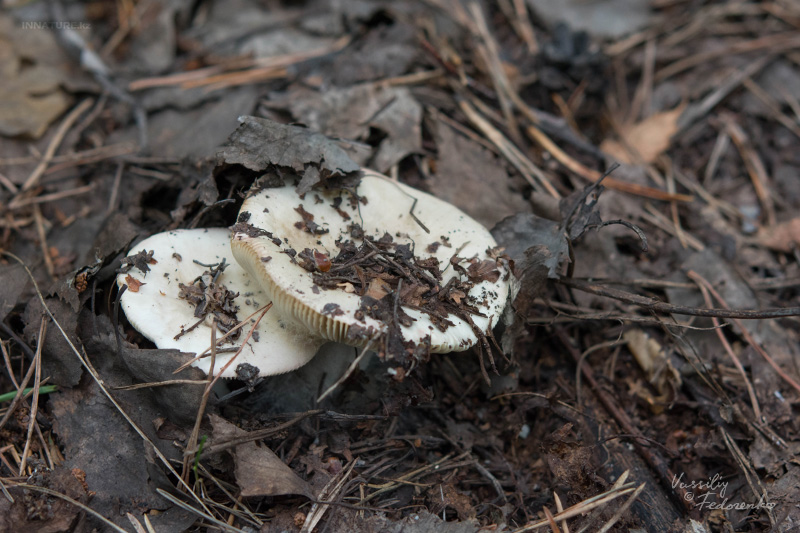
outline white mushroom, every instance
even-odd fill
[[[392,321],[396,322],[407,350],[430,342],[430,353],[442,353],[465,350],[490,333],[505,305],[508,292],[508,270],[490,254],[496,243],[487,229],[449,203],[367,170],[355,191],[339,190],[312,191],[299,198],[292,182],[276,188],[254,188],[242,206],[239,221],[233,229],[231,245],[234,258],[262,284],[281,314],[327,339],[362,346],[379,335],[390,333]],[[391,302],[391,320],[384,320],[369,305],[383,299],[384,304]],[[360,273],[353,264],[373,264],[373,271]],[[348,278],[337,279],[336,274],[347,274]],[[436,310],[449,309],[443,317]],[[360,255],[353,255],[353,248],[360,249]],[[439,271],[442,279],[434,279]]]
[[[129,285],[121,298],[121,305],[130,324],[159,348],[170,348],[197,354],[210,348],[212,317],[216,317],[218,324],[218,339],[238,321],[244,319],[270,301],[256,281],[231,258],[229,230],[221,228],[170,231],[154,235],[139,243],[134,250],[145,250],[137,254],[132,251],[126,262],[134,267],[117,277],[117,286]],[[222,377],[236,377],[236,367],[243,362],[258,367],[260,376],[280,374],[296,369],[309,361],[325,340],[314,337],[283,320],[277,311],[270,308],[235,361],[222,373]],[[218,345],[215,368],[216,374],[230,360],[251,329],[251,324],[242,327],[236,340],[227,339]],[[210,373],[211,357],[205,357],[194,362],[193,366]],[[213,268],[224,261],[226,266],[214,281]],[[249,321],[255,323],[257,315]]]

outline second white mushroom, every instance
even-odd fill
[[[156,234],[139,243],[127,258],[131,268],[117,276],[117,285],[128,287],[121,297],[121,306],[128,320],[135,329],[162,349],[172,348],[198,355],[210,349],[212,320],[216,319],[219,338],[238,323],[271,301],[260,286],[231,256],[229,230],[222,228],[178,230]],[[311,335],[282,318],[279,312],[270,309],[265,315],[233,363],[221,371],[236,353],[255,322],[255,316],[233,336],[218,345],[214,372],[228,378],[236,377],[236,366],[246,363],[258,368],[261,376],[285,373],[306,364],[325,341],[319,337]],[[207,356],[194,361],[193,365],[207,373],[211,371],[211,358]]]

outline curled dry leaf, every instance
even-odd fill
[[[680,374],[672,365],[663,346],[641,329],[633,329],[624,333],[623,337],[628,343],[628,347],[646,376],[649,382],[659,393],[659,397],[653,397],[644,391],[639,392],[654,410],[660,409],[659,405],[664,403],[672,392],[682,384]]]

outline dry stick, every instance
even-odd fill
[[[77,196],[88,193],[95,189],[96,185],[93,183],[90,184],[63,191],[27,198],[16,198],[8,205],[8,209],[15,210],[30,205],[36,205],[50,202],[73,196]]]
[[[225,522],[214,518],[210,513],[204,514],[203,512],[180,500],[168,492],[160,488],[156,488],[156,492],[175,505],[187,511],[197,515],[215,525],[225,531],[230,531],[234,533],[243,533],[243,530],[229,525]]]
[[[103,91],[100,95],[93,107],[84,117],[72,130],[69,134],[72,139],[77,139],[80,134],[102,113],[107,103],[109,96],[108,91]],[[55,162],[63,158],[73,158],[78,154],[68,154],[64,156],[54,156],[52,161]],[[103,149],[106,147],[99,147],[91,150]],[[44,173],[47,174],[49,171]]]
[[[46,231],[44,227],[44,220],[38,204],[33,210],[35,224],[47,272],[51,279],[55,279],[54,265],[51,257],[49,251],[46,238]]]
[[[727,150],[730,144],[730,137],[724,130],[720,130],[719,132],[707,164],[703,175],[702,186],[707,187],[715,175],[719,165],[720,160]]]
[[[602,176],[601,172],[588,168],[564,152],[544,132],[533,126],[525,128],[529,136],[538,144],[569,170],[590,182],[595,182]],[[604,179],[603,185],[612,189],[656,200],[690,202],[694,200],[693,195],[676,194],[649,187],[617,180],[609,176]]]
[[[495,145],[468,127],[440,112],[431,106],[427,106],[426,111],[430,112],[432,117],[441,122],[449,126],[454,130],[471,140],[480,145],[493,154],[498,156],[502,156],[502,154]]]
[[[11,504],[15,503],[15,499],[13,497],[8,491],[5,485],[3,483],[1,478],[0,481],[0,490],[6,498]]]
[[[669,234],[677,237],[676,229],[668,218],[664,215],[652,204],[647,203],[644,205],[646,212],[639,214],[642,219],[651,223],[655,226]],[[698,251],[703,251],[706,247],[701,241],[686,231],[682,231],[683,238],[688,246]]]
[[[108,205],[106,212],[106,217],[112,214],[116,208],[117,199],[124,167],[124,163],[121,162],[117,164],[117,168],[114,177],[111,194],[110,195]]]
[[[240,437],[236,437],[226,441],[220,442],[214,442],[210,445],[205,445],[201,457],[217,453],[244,443],[260,440],[281,432],[289,428],[307,418],[324,413],[325,411],[321,409],[316,409],[305,412],[298,415],[286,422],[277,426],[249,432],[248,434]],[[185,453],[192,454],[195,452],[187,450]]]
[[[549,306],[558,311],[559,316],[555,316],[526,319],[525,323],[531,325],[571,324],[583,321],[612,321],[620,323],[625,322],[637,323],[647,325],[661,326],[664,321],[635,315],[617,314],[610,312],[589,313],[589,312],[580,313],[581,308],[550,301]],[[680,329],[684,329],[698,331],[706,331],[715,329],[713,326],[709,327],[701,327],[684,324],[671,324],[671,326]]]
[[[392,87],[408,85],[416,85],[427,81],[431,81],[444,76],[445,72],[439,68],[435,68],[431,70],[424,70],[404,75],[380,79],[373,83],[374,86],[379,87]]]
[[[751,405],[757,420],[761,420],[761,412],[756,394],[753,387],[741,362],[730,345],[721,329],[717,329],[716,332],[722,345],[732,361],[737,370],[743,379],[749,395]],[[706,306],[711,306],[712,303],[709,291],[710,283],[694,271],[689,271],[686,275],[696,283],[702,294]],[[715,326],[720,326],[719,319],[713,316],[712,321]]]
[[[125,411],[107,389],[103,381],[94,369],[80,353],[50,310],[35,278],[26,264],[18,256],[2,250],[1,254],[11,258],[23,266],[45,311],[52,320],[67,343],[81,364],[87,371],[103,393],[109,400],[138,435],[152,448],[153,452],[174,477],[182,484],[210,516],[210,511],[202,500],[184,483],[167,458]]]
[[[244,58],[236,59],[234,58],[224,63],[194,70],[150,78],[144,78],[130,82],[127,88],[130,92],[153,88],[168,86],[182,85],[187,82],[205,79],[210,76],[219,74],[223,72],[253,67],[254,61],[252,58]]]
[[[41,375],[41,355],[47,328],[47,321],[45,317],[42,317],[38,339],[36,355],[32,363],[35,368],[35,373],[32,404],[29,414],[30,419],[28,427],[26,439],[19,470],[19,476],[23,476],[27,465],[27,457],[30,450],[30,444],[32,439],[34,427],[36,425],[36,418],[38,411],[39,390]]]
[[[636,500],[644,489],[647,483],[642,483],[605,524],[596,533],[606,533],[615,523],[621,519],[623,514],[627,511]]]
[[[519,38],[526,44],[527,52],[530,57],[534,57],[538,55],[539,51],[535,36],[525,4],[525,0],[498,0],[499,7]]]
[[[301,528],[301,533],[311,533],[322,518],[329,507],[328,503],[332,502],[334,497],[341,491],[347,479],[358,461],[353,459],[348,466],[326,484],[320,492],[316,502],[312,506]],[[322,500],[328,497],[328,501]],[[331,489],[331,484],[335,484]]]
[[[221,65],[159,77],[137,80],[130,83],[127,89],[134,91],[155,87],[180,85],[183,90],[201,86],[214,84],[231,75],[246,75],[250,72],[265,72],[271,69],[287,68],[300,62],[337,52],[349,44],[351,37],[346,36],[329,45],[303,52],[265,58],[240,60]],[[240,70],[234,71],[232,67]]]
[[[581,377],[584,364],[587,357],[598,350],[611,348],[619,346],[620,347],[628,344],[628,341],[622,339],[618,340],[616,340],[602,342],[589,347],[581,353],[577,362],[575,371],[576,405],[577,409],[581,411],[583,401],[582,396]]]
[[[790,31],[782,33],[769,35],[751,40],[738,42],[728,47],[711,51],[699,53],[672,63],[656,73],[654,78],[656,82],[662,81],[692,67],[707,63],[711,60],[720,57],[725,57],[735,54],[767,49],[774,54],[800,47],[800,37],[796,32]]]
[[[726,130],[737,147],[753,184],[753,186],[766,215],[767,224],[771,226],[776,224],[776,217],[774,203],[767,188],[768,175],[763,162],[756,151],[753,147],[744,131],[735,121],[732,116],[726,114],[722,117]]]
[[[7,188],[11,194],[18,194],[18,189],[14,183],[7,177],[4,174],[0,173],[0,184]]]
[[[148,533],[134,515],[129,512],[126,512],[126,516],[129,521],[134,529],[136,533]]]
[[[450,455],[447,455],[434,462],[418,468],[406,473],[395,479],[391,479],[385,483],[379,485],[375,484],[365,484],[369,488],[377,488],[378,490],[365,496],[359,501],[359,506],[381,494],[392,490],[397,486],[401,484],[414,485],[412,480],[432,469],[437,469],[439,472],[443,471],[442,465],[451,459],[457,461],[470,455],[467,451],[454,458]],[[474,459],[470,458],[463,466],[472,466]]]
[[[759,355],[763,357],[778,374],[779,376],[797,391],[800,392],[800,384],[785,373],[777,364],[774,360],[756,341],[752,336],[749,331],[738,318],[748,318],[746,317],[736,317],[730,316],[733,322],[740,330],[747,341]],[[725,310],[730,309],[727,303],[717,291],[705,280],[694,272],[690,270],[687,274],[690,278],[694,279],[694,275],[699,282],[704,284],[709,291]]]
[[[24,183],[21,189],[22,192],[28,191],[35,186],[46,169],[67,132],[77,120],[93,103],[93,99],[89,98],[82,102],[71,111],[59,126],[49,144],[42,159]]]
[[[38,422],[35,427],[36,432],[41,445],[48,463],[48,467],[52,470],[55,466],[53,458],[51,454],[50,448],[45,440]],[[42,386],[49,378],[49,377],[41,381]],[[38,396],[38,390],[37,393]]]
[[[252,335],[257,329],[260,322],[272,306],[272,302],[265,305],[262,313],[255,322],[245,338],[242,342],[242,344],[233,356],[228,361],[225,365],[224,364],[214,378],[210,386],[213,386],[220,378],[223,372],[231,365],[246,346]]]
[[[681,225],[677,202],[670,202],[670,209],[672,217],[672,226],[681,245],[685,250],[687,248],[686,235]],[[665,174],[667,189],[670,193],[675,193],[675,171],[673,161],[663,154],[660,159],[664,162],[664,166],[666,170]]]
[[[626,120],[632,123],[634,123],[649,115],[652,97],[653,79],[653,75],[656,57],[656,42],[653,37],[647,41],[645,45],[643,62],[644,66],[640,82],[634,94],[633,100],[630,106],[630,110]]]
[[[225,72],[191,80],[184,81],[181,85],[181,89],[190,89],[198,87],[204,87],[206,93],[228,87],[271,80],[288,76],[290,66],[298,63],[338,52],[350,43],[351,37],[345,36],[330,45],[307,52],[289,54],[284,56],[255,60],[253,65],[249,68],[242,70]]]
[[[518,125],[513,113],[513,105],[507,95],[512,92],[510,83],[505,73],[499,56],[497,44],[490,31],[482,10],[477,1],[473,0],[467,5],[480,37],[483,42],[478,44],[478,49],[488,66],[492,80],[506,124],[507,130],[516,144],[521,144],[521,139],[519,134]]]
[[[215,317],[212,318],[211,335],[211,357],[210,368],[206,384],[197,413],[195,423],[190,437],[187,443],[186,449],[193,449],[196,447],[202,420],[214,381],[216,357],[216,342],[217,322]],[[189,466],[192,461],[192,457],[185,454],[183,464],[183,470],[182,475],[187,484],[190,470]]]
[[[19,385],[14,375],[13,367],[8,349],[6,347],[6,343],[0,340],[0,352],[1,352],[7,369],[8,375],[15,389],[19,389]]]
[[[16,468],[12,467],[8,460],[5,456],[5,452],[12,450],[14,448],[14,444],[9,444],[0,448],[0,460],[4,466],[8,469],[9,472],[13,472]]]
[[[562,513],[564,510],[561,500],[557,493],[558,492],[553,491],[553,495],[556,506],[557,513]],[[564,533],[570,533],[567,520],[562,521],[562,525]]]
[[[775,17],[775,18],[788,25],[793,26],[798,29],[800,29],[800,17],[795,5],[795,11],[791,11],[791,9],[775,3],[766,3],[764,4],[759,4],[759,8]],[[786,6],[792,6],[787,1]]]
[[[572,288],[593,294],[608,297],[657,312],[664,313],[673,313],[693,316],[727,318],[750,319],[765,319],[800,316],[800,307],[775,308],[762,310],[702,308],[673,305],[659,300],[607,287],[600,286],[573,278],[558,278],[557,282]]]
[[[778,56],[774,55],[759,58],[754,61],[741,70],[736,70],[721,83],[719,87],[699,102],[688,106],[681,115],[677,121],[678,131],[673,135],[673,139],[677,138],[698,120],[702,117],[706,116],[715,106],[742,84],[743,80],[756,74],[762,70],[774,60]]]
[[[124,156],[135,153],[138,149],[137,145],[132,142],[122,142],[119,143],[65,155],[59,156],[53,158],[53,163],[43,175],[48,176],[69,168],[87,165],[105,160]]]
[[[619,488],[614,488],[601,494],[574,505],[568,508],[564,511],[553,516],[556,521],[562,521],[579,516],[608,503],[621,496],[635,491],[632,482]],[[549,521],[546,518],[514,530],[513,533],[525,533],[549,525]]]
[[[6,217],[5,220],[0,220],[0,227],[4,228],[21,229],[35,222],[33,217],[13,218],[10,213],[5,213]]]
[[[761,101],[770,111],[774,119],[790,131],[800,139],[800,126],[788,116],[780,110],[781,105],[768,93],[755,82],[750,76],[743,80],[743,86]]]
[[[751,490],[765,509],[773,527],[777,524],[772,507],[768,505],[769,501],[768,494],[757,474],[734,440],[724,428],[720,427],[724,442],[742,471]]]
[[[360,353],[349,366],[345,372],[341,375],[339,379],[320,395],[316,402],[318,404],[328,396],[347,379],[349,378],[356,369],[372,345],[377,336],[378,335],[371,337],[367,344]]]
[[[727,17],[735,17],[746,16],[761,17],[763,13],[762,9],[754,4],[741,2],[725,2],[727,3],[718,4],[699,9],[690,15],[687,19],[688,24],[678,30],[666,32],[665,44],[670,48],[675,47],[704,32],[708,32],[708,27],[715,22]],[[687,14],[690,10],[686,10]]]
[[[553,102],[557,107],[561,115],[570,129],[574,131],[580,131],[580,127],[575,118],[574,109],[578,109],[583,98],[581,92],[585,86],[585,79],[569,97],[570,102],[566,101],[559,93],[553,93],[552,98]],[[579,99],[579,103],[576,107],[574,103],[570,103],[575,99]]]
[[[195,427],[184,452],[184,468],[186,468],[186,462],[190,455],[196,452],[196,445],[200,424],[204,410],[213,387],[220,378],[224,372],[236,359],[246,346],[254,331],[256,331],[261,320],[272,307],[271,301],[265,308],[253,325],[237,352],[217,372],[215,368],[216,350],[216,326],[212,328],[211,363],[208,382],[204,391],[196,422]]]
[[[217,344],[221,343],[240,329],[253,317],[257,314],[272,306],[271,302],[263,306],[244,319],[238,324],[232,328],[224,335],[218,339]],[[172,374],[176,374],[187,368],[200,359],[207,356],[211,349],[211,346],[190,360],[178,367]]]
[[[135,31],[141,26],[143,15],[152,5],[148,2],[144,2],[136,4],[126,2],[119,5],[118,12],[118,28],[99,50],[99,55],[107,60],[111,57],[114,51],[125,39],[130,33]],[[121,11],[125,8],[125,12]]]
[[[148,533],[156,533],[155,529],[153,527],[148,514],[143,514],[143,518],[145,522],[145,524],[147,528]]]
[[[198,468],[204,476],[211,480],[214,485],[219,489],[233,502],[238,503],[241,498],[240,495],[239,500],[224,487],[220,480],[210,473],[202,463],[198,463]],[[247,515],[250,520],[259,527],[263,526],[263,521],[260,519],[251,511],[246,506],[242,505],[241,508],[243,513]],[[287,460],[286,462],[288,465],[291,461]]]
[[[207,93],[226,88],[252,83],[261,83],[272,80],[288,77],[288,69],[284,68],[267,67],[237,72],[233,72],[212,77],[211,79],[185,84],[185,88],[203,87],[203,92]]]
[[[550,527],[551,533],[562,533],[561,529],[558,526],[551,512],[547,507],[543,507],[542,510],[545,515],[547,522]]]
[[[205,380],[178,379],[172,380],[156,382],[149,382],[141,383],[125,386],[111,387],[112,390],[118,390],[127,391],[147,388],[151,388],[165,386],[186,384],[191,385],[206,385],[207,381]]]
[[[18,404],[24,396],[24,391],[35,371],[35,365],[31,365],[17,388],[17,392],[14,397],[4,416],[0,421],[0,429],[2,429],[14,412]],[[11,374],[10,361],[8,361],[9,367],[9,374]],[[37,352],[39,352],[41,348],[37,346]],[[35,354],[34,358],[38,357]]]
[[[520,37],[527,43],[529,53],[532,57],[538,55],[539,49],[532,23],[531,23],[527,7],[525,0],[512,0],[514,8],[517,14],[517,21],[519,28]]]
[[[459,106],[473,125],[484,134],[522,175],[535,190],[543,188],[554,198],[561,198],[559,194],[542,171],[535,166],[531,161],[498,130],[482,117],[472,105],[465,101],[460,101]]]

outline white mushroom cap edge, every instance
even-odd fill
[[[188,301],[179,297],[179,284],[189,285],[209,269],[194,262],[210,265],[226,260],[227,266],[216,281],[238,295],[233,302],[238,307],[237,318],[242,320],[270,301],[257,282],[231,258],[229,230],[222,228],[204,229],[178,230],[156,234],[138,243],[128,256],[134,255],[137,250],[153,251],[154,264],[149,264],[150,271],[145,274],[136,268],[117,276],[118,287],[128,284],[128,276],[141,283],[135,291],[132,286],[123,293],[120,304],[128,320],[135,329],[162,349],[177,349],[183,352],[198,354],[210,348],[212,319],[209,315],[198,327],[175,340],[175,336],[198,321],[194,314],[195,306]],[[236,377],[236,367],[243,362],[259,368],[261,376],[281,374],[301,367],[314,357],[317,350],[325,341],[297,328],[291,323],[283,320],[275,309],[270,309],[261,320],[256,330],[234,362],[223,372],[222,377],[231,378]],[[223,341],[217,349],[241,346],[252,325],[243,325],[238,341]],[[234,356],[235,352],[217,353],[215,366],[217,373]],[[211,357],[203,357],[192,364],[207,374],[210,370]],[[224,333],[218,329],[217,339]],[[251,324],[256,321],[257,315],[250,320]]]
[[[331,259],[340,252],[335,243],[339,238],[361,243],[349,235],[348,228],[353,223],[361,224],[364,234],[377,240],[388,232],[398,244],[412,243],[417,258],[436,257],[443,272],[442,286],[458,273],[448,263],[456,251],[461,258],[488,259],[487,250],[497,246],[489,231],[454,206],[431,195],[391,180],[380,174],[365,170],[356,193],[367,201],[359,207],[351,204],[349,194],[341,190],[308,192],[301,200],[291,182],[277,188],[266,188],[254,191],[244,200],[239,219],[253,226],[250,232],[233,231],[231,245],[233,255],[240,265],[262,284],[281,314],[329,340],[364,346],[368,341],[354,342],[347,334],[352,325],[381,332],[386,331],[386,325],[366,315],[361,321],[355,316],[360,306],[360,295],[342,290],[326,290],[315,287],[312,274],[293,261],[288,251],[300,252],[307,248],[326,254]],[[418,343],[430,335],[432,354],[466,350],[479,341],[471,325],[452,314],[446,318],[455,324],[442,331],[433,326],[427,314],[415,309],[403,308],[415,321],[409,326],[400,326],[404,340]],[[509,288],[507,269],[498,263],[499,278],[496,282],[483,281],[474,285],[467,297],[485,316],[472,315],[473,324],[485,334],[497,323],[506,304]],[[302,218],[296,209],[300,206],[314,217],[314,223],[329,231],[321,235],[313,234],[295,226]],[[432,232],[427,234],[411,214],[412,206],[414,215]],[[429,252],[428,245],[439,241],[438,249]],[[332,205],[337,196],[343,197],[337,209]],[[268,231],[271,235],[257,235],[260,230]]]

